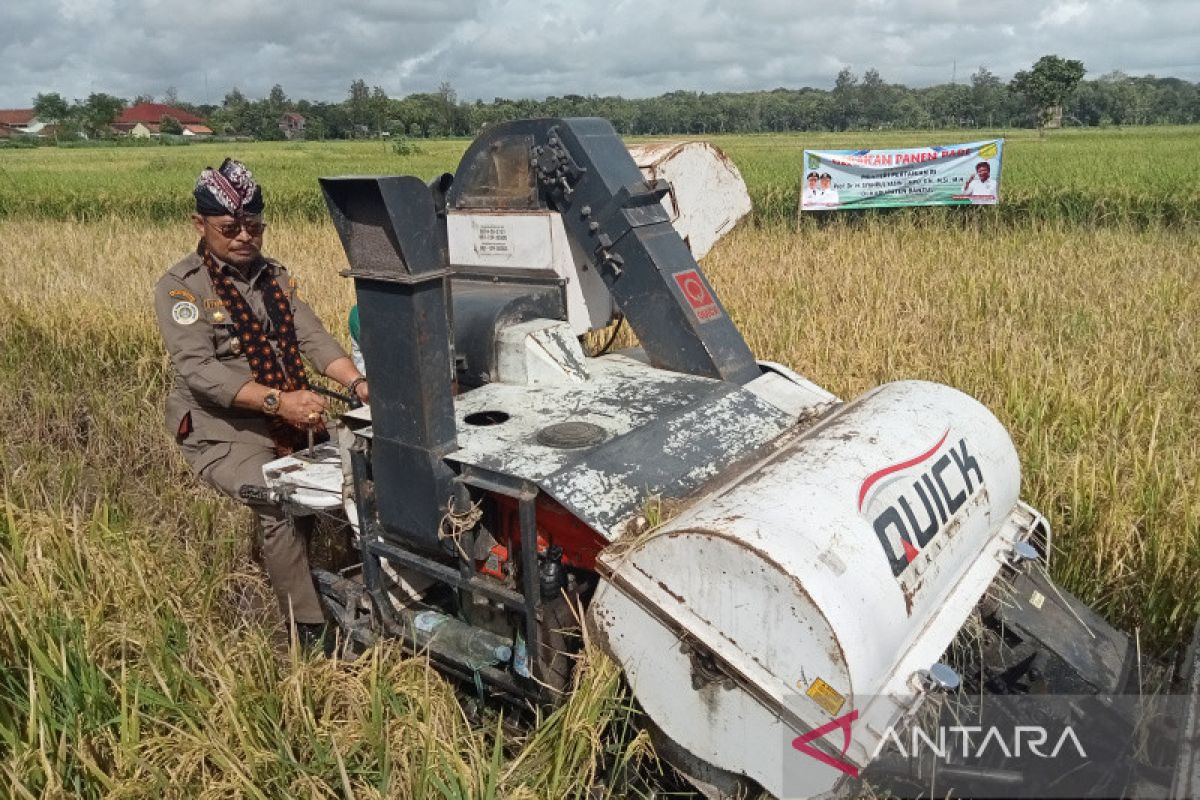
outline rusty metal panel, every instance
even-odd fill
[[[459,396],[456,406],[460,448],[447,456],[447,460],[531,480],[599,532],[614,540],[652,495],[682,497],[740,459],[768,443],[793,422],[795,418],[746,390],[726,382],[653,368],[625,356],[615,355],[587,360],[590,380],[553,382],[530,385],[488,384]],[[538,441],[538,431],[562,422],[583,422],[598,426],[606,433],[603,441],[589,448],[568,449],[546,446]]]
[[[672,414],[662,414],[635,431],[602,444],[545,479],[541,485],[547,493],[609,539],[618,539],[652,496],[674,499],[687,497],[714,478],[770,443],[791,424],[791,417],[746,390],[732,389]]]

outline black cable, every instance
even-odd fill
[[[619,314],[616,325],[608,340],[600,350],[593,355],[593,357],[598,357],[607,353],[614,343],[625,321],[624,314]]]

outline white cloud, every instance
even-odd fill
[[[357,76],[396,95],[432,89],[449,79],[464,99],[597,93],[648,96],[679,88],[708,91],[830,85],[841,65],[860,73],[873,66],[889,81],[921,85],[965,78],[982,64],[1004,79],[1048,52],[1084,61],[1092,78],[1114,69],[1200,80],[1200,4],[1192,0],[1034,0],[843,0],[837,4],[782,0],[615,0],[606,4],[553,0],[314,0],[303,3],[187,2],[172,0],[4,0],[0,8],[0,61],[6,68],[0,87],[0,107],[24,106],[40,91],[59,91],[71,98],[101,90],[127,97],[142,93],[161,94],[172,85],[185,100],[218,102],[233,84],[250,96],[262,96],[277,82],[293,97],[338,100]]]
[[[1045,7],[1039,16],[1037,27],[1041,28],[1051,26],[1065,26],[1085,16],[1089,11],[1088,4],[1084,2],[1057,2]]]

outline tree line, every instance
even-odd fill
[[[643,135],[869,130],[892,128],[990,128],[1170,124],[1200,123],[1200,83],[1150,75],[1135,77],[1117,71],[1086,81],[1083,63],[1048,54],[1006,82],[982,66],[965,82],[914,88],[886,81],[874,67],[859,76],[847,68],[840,71],[831,90],[806,88],[743,92],[674,91],[650,99],[570,94],[545,98],[460,101],[450,83],[443,83],[437,91],[391,98],[381,86],[369,86],[361,78],[353,81],[343,102],[325,102],[289,98],[279,84],[265,98],[253,100],[234,87],[219,105],[181,103],[170,89],[162,101],[204,117],[216,133],[276,140],[285,136],[279,124],[283,112],[296,112],[304,116],[306,138],[356,138],[387,134],[414,137],[472,136],[485,125],[526,117],[600,116],[609,119],[621,134]],[[102,136],[105,114],[115,117],[123,101],[101,93],[69,105],[57,93],[35,97],[35,108],[42,120],[73,120],[85,132]]]

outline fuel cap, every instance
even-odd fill
[[[546,426],[537,431],[535,437],[537,442],[545,446],[563,449],[576,449],[593,446],[602,442],[607,438],[607,432],[601,426],[591,423],[580,421],[567,421]]]

